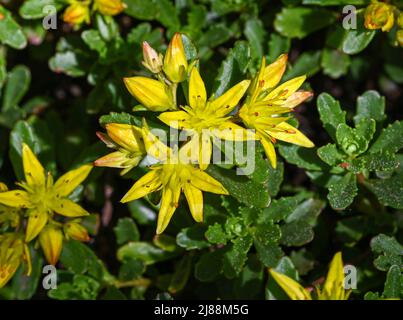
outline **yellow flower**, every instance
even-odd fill
[[[21,210],[7,206],[1,205],[0,203],[0,225],[3,224],[9,225],[14,228],[15,228],[20,225],[21,217]],[[0,192],[4,192],[8,191],[8,187],[3,183],[0,183]]]
[[[371,30],[378,29],[389,32],[392,28],[394,24],[394,7],[388,4],[376,1],[375,1],[366,8],[365,13],[365,19],[364,24],[366,28]]]
[[[169,44],[165,55],[163,68],[164,72],[170,81],[177,83],[184,81],[186,77],[187,73],[188,65],[182,40],[181,33],[175,33]]]
[[[28,242],[34,239],[40,233],[54,213],[69,217],[78,217],[88,215],[87,211],[71,200],[67,198],[79,184],[84,181],[92,169],[92,165],[84,165],[63,175],[54,184],[52,175],[49,172],[46,178],[45,171],[41,164],[31,150],[28,145],[23,144],[22,151],[22,155],[23,167],[26,181],[17,184],[25,190],[15,190],[0,193],[0,203],[10,207],[21,208],[27,208],[28,220],[26,231],[26,241]]]
[[[287,55],[281,55],[275,62],[266,66],[264,57],[259,71],[253,80],[245,103],[240,110],[239,115],[246,126],[255,130],[273,167],[276,168],[276,155],[274,145],[277,139],[306,147],[313,147],[314,145],[309,139],[298,130],[286,122],[291,117],[282,115],[292,112],[294,108],[307,99],[312,96],[312,93],[304,91],[296,92],[305,80],[307,76],[301,76],[290,80],[278,86],[286,67],[287,59]]]
[[[336,253],[331,262],[329,270],[324,284],[322,289],[316,288],[317,300],[347,300],[351,292],[344,289],[344,280],[345,276],[344,274],[342,256],[341,252]],[[269,272],[274,279],[292,300],[312,300],[311,293],[294,280],[283,274],[277,272],[270,268]]]
[[[145,40],[143,43],[143,55],[144,61],[142,61],[142,64],[153,73],[159,73],[162,71],[163,63],[163,58],[162,54],[158,54]]]
[[[177,152],[169,148],[150,132],[145,122],[144,125],[143,136],[147,152],[152,157],[160,161],[160,163],[151,167],[149,172],[137,181],[121,200],[124,203],[138,199],[156,191],[162,190],[162,198],[158,218],[156,234],[161,234],[167,227],[174,212],[178,206],[181,192],[183,191],[189,205],[190,211],[195,221],[200,222],[203,220],[203,198],[202,191],[212,192],[218,194],[228,194],[227,190],[216,180],[201,170],[192,165],[188,160],[186,154],[188,144],[184,146]]]
[[[69,0],[70,6],[66,8],[64,12],[63,19],[66,23],[74,24],[75,25],[79,25],[85,22],[88,23],[90,22],[90,10],[89,6],[91,2],[87,0],[83,1],[75,0]]]
[[[144,106],[152,111],[165,111],[169,109],[173,110],[177,109],[176,105],[174,101],[172,93],[169,88],[165,82],[139,76],[135,76],[137,77],[124,78],[124,82],[129,92]]]
[[[22,262],[26,261],[28,267],[27,270],[27,275],[30,275],[32,267],[30,258],[29,249],[22,239],[22,236],[16,233],[8,233],[0,235],[0,288],[2,288],[12,277]]]
[[[80,224],[80,220],[75,220],[65,223],[63,227],[64,233],[67,239],[71,238],[78,241],[84,242],[88,242],[90,239],[90,237],[86,228]]]
[[[47,262],[54,265],[58,262],[62,248],[63,242],[63,233],[60,227],[54,224],[50,223],[42,229],[39,235],[39,242],[46,258]]]
[[[111,123],[106,125],[107,135],[99,132],[97,134],[100,139],[110,148],[116,149],[117,151],[111,153],[95,161],[93,165],[101,167],[106,167],[123,168],[121,175],[124,175],[139,164],[146,152],[145,151],[142,139],[141,129],[132,125],[124,124]]]
[[[94,0],[94,10],[98,10],[101,14],[106,15],[113,16],[118,14],[122,12],[127,6],[123,1],[119,0]]]
[[[190,142],[194,151],[199,154],[199,165],[202,170],[206,169],[210,162],[212,151],[212,139],[217,138],[226,140],[237,141],[251,140],[255,139],[254,134],[232,122],[231,118],[228,114],[233,111],[248,88],[250,81],[245,80],[235,85],[218,98],[207,100],[207,95],[204,83],[196,67],[193,67],[190,75],[189,84],[189,106],[184,106],[182,111],[167,112],[163,113],[159,116],[160,120],[171,127],[188,131],[192,137]]]

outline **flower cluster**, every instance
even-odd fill
[[[4,286],[24,260],[28,264],[27,273],[31,272],[28,243],[37,239],[48,262],[53,265],[57,264],[62,248],[64,238],[71,238],[80,241],[89,241],[88,231],[81,224],[80,217],[90,215],[87,211],[73,201],[69,197],[73,192],[86,178],[92,169],[92,165],[84,165],[62,175],[55,183],[50,173],[45,174],[45,170],[28,145],[22,144],[22,158],[25,181],[16,184],[22,189],[9,191],[5,185],[1,183],[0,193],[0,287]],[[7,230],[3,235],[2,230]]]
[[[367,29],[374,30],[380,29],[384,32],[390,32],[395,25],[395,21],[397,26],[396,39],[397,43],[401,46],[403,46],[403,13],[396,7],[391,4],[383,2],[380,2],[376,0],[372,0],[371,4],[365,9],[365,20],[364,24]]]
[[[97,11],[103,15],[108,16],[112,16],[116,15],[120,13],[126,8],[126,4],[121,0],[69,0],[69,5],[64,12],[63,19],[66,22],[78,26],[84,23],[89,23],[91,15],[91,5],[92,7],[92,11]]]
[[[106,126],[107,134],[97,133],[101,140],[116,151],[95,161],[96,166],[123,168],[122,175],[139,164],[142,158],[148,155],[157,160],[157,164],[152,165],[146,175],[137,181],[121,201],[126,202],[143,197],[152,192],[162,190],[162,197],[156,233],[162,233],[167,226],[179,202],[182,190],[189,204],[191,214],[197,222],[203,221],[203,205],[202,190],[224,195],[229,193],[221,184],[205,172],[211,162],[212,151],[215,141],[245,141],[256,140],[260,141],[272,166],[276,167],[277,160],[274,145],[278,139],[306,147],[314,147],[313,143],[297,129],[286,122],[291,118],[290,114],[296,106],[313,95],[308,91],[298,91],[306,77],[302,76],[290,80],[279,85],[286,67],[287,55],[283,55],[267,67],[264,58],[259,71],[251,80],[241,81],[219,96],[208,97],[207,91],[198,68],[198,61],[188,61],[181,34],[175,33],[164,56],[153,49],[147,42],[143,43],[144,66],[153,74],[153,78],[140,76],[125,78],[124,82],[129,92],[148,110],[161,113],[157,116],[164,124],[187,135],[188,139],[179,148],[173,149],[169,148],[151,132],[144,120],[142,128],[127,124],[110,123]],[[181,82],[187,104],[181,106],[178,102],[178,86]]]

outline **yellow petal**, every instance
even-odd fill
[[[201,77],[197,68],[193,67],[190,75],[189,86],[189,102],[190,106],[194,109],[202,108],[205,106],[207,99],[207,95],[204,83]]]
[[[275,148],[269,137],[268,137],[264,135],[260,135],[261,137],[261,142],[265,152],[266,156],[269,160],[273,168],[275,169],[277,164],[277,159],[276,155]]]
[[[86,3],[75,2],[68,6],[64,12],[63,19],[64,22],[76,25],[80,25],[84,22],[89,23],[90,19],[90,9],[88,4]]]
[[[172,98],[169,93],[166,85],[159,81],[144,77],[133,77],[129,78],[124,78],[124,82],[129,92],[145,107],[153,111],[165,111],[169,109],[176,109],[176,106],[174,106]]]
[[[199,135],[199,144],[200,148],[199,153],[199,165],[202,170],[206,170],[210,163],[212,152],[212,143],[209,134],[203,134],[203,133]]]
[[[193,170],[192,170],[188,179],[188,183],[189,182],[195,187],[203,191],[211,192],[212,193],[228,195],[229,194],[222,184],[202,170],[195,169]]]
[[[144,118],[143,120],[143,131],[142,131],[145,148],[148,154],[154,158],[159,160],[161,161],[165,161],[170,157],[172,152],[170,148],[160,141],[159,138],[154,135],[149,129],[145,120]]]
[[[36,185],[36,186],[45,184],[45,172],[43,167],[27,144],[24,143],[22,149],[22,155],[23,165],[26,182],[31,186]]]
[[[141,160],[142,158],[141,156],[131,159],[129,158],[127,153],[124,153],[120,151],[116,151],[102,157],[98,159],[94,162],[94,166],[101,167],[123,168],[125,168],[129,167],[128,165],[128,161],[131,160],[135,160],[133,164],[133,166],[137,165]]]
[[[294,144],[309,148],[315,147],[312,141],[307,138],[304,134],[294,127],[289,124],[285,122],[284,122],[279,124],[273,129],[275,130],[268,130],[270,135],[271,136],[279,140],[285,141]]]
[[[66,223],[65,222],[63,229],[65,234],[67,238],[71,238],[78,241],[85,242],[89,241],[90,237],[86,228],[83,226],[77,221],[71,221]]]
[[[169,223],[178,205],[180,194],[181,189],[179,185],[174,188],[170,188],[168,187],[164,188],[162,195],[161,207],[159,211],[157,224],[157,228],[156,233],[161,234],[165,230]]]
[[[248,88],[251,80],[244,80],[231,88],[222,95],[216,99],[211,102],[209,108],[213,109],[217,115],[225,115],[231,112],[239,102]]]
[[[304,102],[304,101],[313,96],[313,93],[306,91],[299,91],[301,92],[296,92],[291,95],[282,105],[283,107],[292,109],[293,108]]]
[[[305,74],[304,76],[297,77],[290,80],[282,84],[268,94],[263,100],[266,101],[274,99],[286,99],[288,98],[301,87],[306,78]]]
[[[20,190],[16,190],[12,191],[0,192],[0,203],[7,206],[11,207],[15,207],[28,208],[32,206],[29,196],[29,195],[26,191]]]
[[[159,178],[160,172],[157,168],[157,170],[152,170],[139,179],[125,195],[120,202],[124,203],[132,201],[140,198],[159,189],[161,186],[161,182]]]
[[[234,123],[229,121],[224,121],[219,127],[212,131],[215,136],[223,140],[238,141],[257,140],[256,136],[254,132],[250,130],[248,130]]]
[[[345,291],[344,286],[344,280],[345,276],[344,273],[344,269],[341,252],[336,253],[331,262],[329,270],[323,288],[322,294],[326,296],[328,299],[335,300],[344,300],[344,295]]]
[[[173,111],[171,112],[165,112],[159,115],[158,117],[162,122],[171,127],[177,129],[185,129],[190,128],[188,121],[190,117],[188,113],[184,111]]]
[[[279,56],[276,60],[276,61],[269,65],[264,69],[264,73],[263,77],[264,83],[262,89],[262,90],[266,90],[270,88],[274,88],[280,81],[285,71],[288,58],[288,54],[284,54]]]
[[[52,204],[52,209],[59,214],[68,217],[77,217],[86,216],[90,214],[83,208],[79,205],[72,201],[67,199],[59,199]]]
[[[189,183],[185,183],[183,188],[185,196],[187,200],[191,213],[193,217],[196,222],[202,222],[203,220],[203,196],[201,191],[200,190]]]
[[[143,150],[142,134],[141,129],[135,126],[126,124],[110,123],[105,126],[107,131],[108,136],[116,143],[125,149],[132,152],[137,152]]]
[[[179,149],[179,155],[180,163],[186,164],[195,163],[199,161],[199,141],[198,134],[196,134],[192,136],[192,138]]]
[[[29,242],[35,238],[42,230],[46,224],[48,220],[48,213],[45,211],[40,211],[36,209],[32,209],[28,211],[28,219],[26,231],[25,242]]]
[[[279,273],[272,269],[268,269],[271,275],[277,283],[286,293],[292,300],[312,300],[310,293],[303,287],[297,282],[291,278],[283,274]]]
[[[120,13],[126,8],[126,4],[121,0],[94,0],[94,10],[98,10],[101,14],[109,16],[113,16],[118,14]]]
[[[169,44],[164,58],[164,62],[163,69],[168,78],[173,82],[178,83],[184,81],[186,77],[188,66],[187,60],[182,40],[182,37],[180,33],[175,33]]]
[[[63,197],[67,196],[73,192],[87,177],[91,171],[93,167],[92,165],[83,165],[78,168],[70,171],[60,177],[55,183],[54,188],[55,193],[59,195],[59,197]]]
[[[261,92],[264,84],[263,75],[264,77],[264,72],[266,65],[266,60],[264,56],[262,59],[260,68],[258,72],[253,79],[251,84],[249,88],[249,94],[250,100],[249,98],[249,103],[252,104],[254,103]]]
[[[47,225],[41,232],[39,236],[39,242],[46,258],[47,262],[54,266],[58,262],[62,248],[63,242],[63,234],[60,228],[52,225]]]

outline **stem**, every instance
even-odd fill
[[[141,279],[137,279],[128,281],[121,281],[117,280],[113,283],[116,287],[117,288],[136,287],[147,287],[151,284],[151,280],[144,278],[139,278]]]

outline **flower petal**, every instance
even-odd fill
[[[24,143],[22,149],[22,156],[24,172],[26,181],[28,185],[45,185],[45,171],[43,167],[37,158],[28,145]]]
[[[261,142],[263,147],[265,151],[266,156],[269,160],[273,168],[275,169],[277,165],[277,159],[276,155],[275,148],[270,138],[265,135],[260,135],[261,137]]]
[[[46,224],[48,220],[48,213],[45,211],[41,211],[35,208],[36,209],[30,209],[28,212],[28,219],[26,231],[25,240],[27,242],[29,242],[35,238],[42,230]]]
[[[274,99],[288,99],[292,94],[298,90],[305,80],[307,76],[303,76],[297,77],[290,80],[282,84],[268,94],[263,100],[266,101]]]
[[[283,101],[282,105],[283,107],[292,109],[293,108],[304,102],[306,100],[313,96],[313,94],[312,92],[304,91],[294,92],[284,103]]]
[[[68,196],[70,194],[85,180],[91,171],[93,166],[88,164],[87,165],[83,165],[76,169],[70,171],[61,176],[56,182],[54,188],[55,193],[62,197]]]
[[[116,143],[125,149],[132,152],[136,152],[144,150],[142,139],[142,133],[141,129],[135,126],[126,124],[110,123],[105,125],[107,132],[108,136]]]
[[[16,190],[12,191],[0,192],[0,203],[7,206],[11,207],[15,207],[28,208],[32,206],[29,196],[29,195],[26,191],[20,190]]]
[[[329,270],[323,288],[322,295],[326,295],[327,299],[336,300],[344,300],[345,291],[344,286],[344,280],[345,276],[344,273],[344,269],[341,252],[337,252],[334,256],[330,264]]]
[[[159,81],[152,79],[144,77],[132,77],[130,78],[124,78],[124,82],[129,92],[144,106],[152,111],[164,111],[170,109],[176,109],[176,106],[173,105],[173,100],[168,91],[165,84]]]
[[[244,80],[234,86],[227,91],[222,95],[211,102],[209,107],[214,110],[217,115],[225,115],[231,112],[239,102],[248,88],[250,84],[250,80]]]
[[[196,222],[202,222],[203,220],[203,195],[201,191],[200,190],[189,183],[185,183],[183,187],[184,193],[188,203],[189,207],[190,210],[193,217]]]
[[[199,148],[200,146],[199,153],[199,165],[202,170],[206,170],[210,163],[212,152],[212,144],[211,139],[209,134],[203,133],[199,135]]]
[[[164,62],[163,69],[168,78],[173,82],[177,83],[181,82],[185,80],[188,67],[187,59],[186,56],[182,40],[182,37],[180,33],[175,33],[171,40],[169,44],[164,58]]]
[[[271,275],[277,283],[286,293],[292,300],[312,300],[310,293],[303,287],[297,282],[291,278],[283,274],[279,273],[272,269],[268,269]]]
[[[172,150],[167,146],[159,140],[159,138],[154,135],[149,129],[145,120],[144,118],[143,121],[143,139],[146,151],[152,157],[161,161],[164,161],[171,156]]]
[[[201,170],[194,168],[195,169],[190,172],[190,175],[188,179],[193,186],[203,191],[219,194],[229,195],[227,194],[229,194],[222,184],[212,177],[205,172]]]
[[[178,205],[181,189],[179,185],[177,185],[176,188],[172,188],[168,187],[164,188],[162,195],[161,207],[159,211],[157,224],[157,228],[156,233],[161,234],[165,230],[169,223]]]
[[[193,67],[190,75],[189,84],[189,102],[190,106],[194,109],[202,108],[205,106],[207,99],[207,95],[204,83],[201,77],[197,68]]]
[[[52,209],[59,214],[68,217],[77,217],[86,216],[90,214],[83,208],[79,205],[72,201],[67,199],[59,199],[52,204]]]
[[[132,201],[140,198],[159,189],[161,186],[161,182],[159,178],[160,172],[157,168],[157,170],[152,170],[139,179],[125,195],[120,202],[124,203]]]
[[[223,140],[238,141],[257,140],[256,136],[254,132],[250,130],[248,130],[234,123],[229,121],[224,121],[219,127],[214,130],[213,129],[213,134],[217,137]]]
[[[263,81],[264,79],[264,84],[262,90],[266,90],[270,88],[274,88],[280,81],[285,71],[288,58],[288,54],[281,54],[276,60],[276,61],[267,66],[264,70]]]
[[[171,112],[165,112],[159,115],[158,117],[162,122],[171,127],[177,129],[185,129],[190,128],[188,121],[190,117],[188,113],[184,111],[173,111]]]
[[[294,144],[309,148],[314,147],[314,145],[312,141],[307,138],[304,134],[294,127],[289,124],[285,122],[282,122],[275,127],[273,131],[271,130],[267,130],[269,131],[269,135],[279,140],[285,141]],[[279,128],[279,131],[275,130]]]
[[[39,242],[46,258],[47,262],[52,265],[55,265],[58,261],[61,253],[63,242],[63,234],[60,228],[52,225],[48,225],[40,232],[39,237]]]

